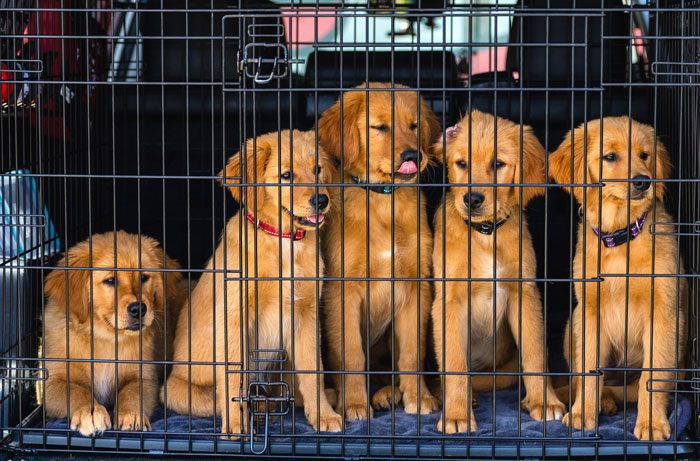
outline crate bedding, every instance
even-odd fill
[[[493,432],[493,393],[479,394],[479,405],[474,410],[478,430],[470,435],[476,438],[483,437],[512,437],[533,438],[532,443],[540,443],[539,439],[545,435],[543,422],[532,420],[527,412],[521,410],[518,421],[519,398],[517,389],[496,392],[496,426]],[[370,422],[370,433],[374,436],[397,436],[401,438],[395,440],[396,444],[415,443],[411,436],[418,436],[416,415],[408,415],[400,408],[395,411],[392,431],[392,415],[390,411],[376,412]],[[195,439],[212,439],[211,433],[220,431],[220,418],[216,418],[216,428],[212,418],[192,418],[167,411],[167,438],[187,437],[190,432]],[[628,404],[625,420],[621,405],[617,414],[611,417],[599,415],[599,435],[604,440],[636,440],[633,431],[636,420],[636,404]],[[316,433],[304,418],[303,409],[298,407],[295,411],[296,422],[292,430],[292,416],[285,416],[283,420],[271,418],[269,432],[272,441],[281,442],[290,440],[285,434],[296,434],[295,439],[299,439],[298,434],[312,436]],[[669,399],[669,418],[672,430],[671,440],[680,440],[692,414],[691,402],[679,393],[677,401],[672,394]],[[442,439],[429,438],[442,435],[435,426],[441,416],[441,412],[420,416],[420,436],[429,437],[421,440],[421,444],[440,444]],[[582,437],[581,431],[575,430],[569,436],[569,428],[558,421],[548,421],[546,427],[546,438]],[[151,417],[152,434],[145,434],[146,438],[162,438],[166,423],[163,410],[160,406]],[[368,422],[364,420],[346,424],[346,435],[366,436],[368,432]],[[47,422],[47,429],[67,430],[67,420],[57,419]],[[465,444],[464,434],[460,434],[453,440],[446,439],[446,444]],[[492,441],[476,440],[471,444],[490,444]],[[595,435],[595,431],[585,431],[583,438]],[[139,436],[126,432],[121,432],[120,437]],[[75,431],[74,436],[81,437]],[[104,436],[111,436],[109,431]]]

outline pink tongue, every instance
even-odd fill
[[[310,222],[316,223],[320,223],[324,221],[324,215],[320,214],[318,215],[313,215],[306,217],[306,220]]]
[[[402,163],[397,172],[403,174],[412,174],[417,172],[417,168],[416,164],[412,161],[407,161],[403,163]]]

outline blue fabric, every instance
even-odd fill
[[[520,411],[521,421],[518,425],[519,401],[517,389],[496,392],[496,409],[495,432],[493,422],[493,397],[491,393],[479,395],[479,406],[474,409],[478,430],[470,435],[476,437],[535,437],[540,438],[544,436],[544,423],[532,420],[526,411]],[[415,443],[410,437],[417,435],[417,416],[407,414],[400,408],[395,411],[393,424],[391,411],[376,412],[371,421],[360,421],[346,424],[346,434],[361,437],[368,434],[368,424],[371,435],[395,435],[401,437],[396,443]],[[629,404],[627,409],[626,422],[621,407],[617,415],[611,417],[599,415],[599,435],[606,440],[625,440],[636,440],[633,433],[636,417],[636,405]],[[212,418],[192,418],[168,412],[167,419],[168,438],[178,438],[178,432],[184,435],[190,433],[211,434],[220,430],[220,419],[217,418],[215,428]],[[679,438],[690,420],[692,413],[692,406],[688,399],[679,394],[677,405],[673,408],[675,398],[671,395],[669,407],[669,417],[673,433]],[[269,432],[275,441],[289,440],[283,435],[292,433],[292,420],[291,415],[271,422]],[[436,428],[441,412],[420,416],[420,436],[443,436]],[[581,437],[581,431],[574,430],[570,437],[568,428],[558,421],[549,421],[546,425],[547,437],[557,438]],[[165,420],[162,408],[157,408],[151,419],[152,433],[144,437],[162,437],[161,433],[165,430]],[[306,422],[301,408],[296,408],[295,415],[294,433],[314,435],[315,431]],[[50,421],[46,426],[50,429],[67,429],[66,419]],[[211,439],[212,435],[201,435],[200,438]],[[425,440],[421,443],[440,443],[437,441]],[[586,431],[585,436],[594,435],[594,431]],[[465,443],[462,439],[454,443]],[[122,433],[122,437],[130,435]]]

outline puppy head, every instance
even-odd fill
[[[521,126],[508,120],[478,111],[473,111],[470,116],[465,116],[456,126],[447,128],[444,151],[442,137],[433,147],[436,157],[446,163],[450,184],[475,184],[498,183],[498,187],[477,185],[473,186],[459,185],[451,187],[455,207],[465,219],[470,216],[474,222],[495,221],[505,218],[519,206],[525,207],[534,196],[542,194],[545,189],[541,186],[519,186],[519,184],[543,184],[545,179],[544,172],[545,152],[529,126]]]
[[[604,203],[626,209],[628,198],[633,208],[648,208],[655,197],[649,179],[665,179],[671,175],[671,165],[669,156],[663,144],[655,138],[653,128],[624,116],[604,118],[601,135],[601,119],[594,120],[580,126],[568,134],[557,150],[550,157],[550,174],[557,183],[589,184],[601,182],[605,184],[602,190],[602,199]],[[573,187],[573,193],[579,203],[583,203],[583,193],[587,194],[587,206],[597,208],[598,198],[598,187]],[[662,183],[656,183],[656,199],[663,201],[664,187]],[[630,182],[605,182],[612,179],[632,180]],[[656,159],[653,158],[656,140]]]
[[[269,133],[247,141],[245,153],[245,169],[241,165],[241,153],[231,157],[224,171],[220,173],[227,184],[272,184],[268,186],[248,186],[244,198],[240,186],[231,186],[231,193],[245,207],[259,219],[277,226],[287,233],[292,226],[309,230],[314,230],[322,224],[330,206],[329,189],[323,185],[332,179],[333,162],[321,147],[316,151],[315,133],[311,131],[303,132],[297,130],[289,131],[285,131]],[[321,184],[319,186],[307,185],[293,185],[296,184]],[[280,211],[283,219],[279,222]]]
[[[101,326],[108,326],[112,334],[115,329],[126,334],[135,334],[140,329],[147,329],[162,316],[164,294],[163,273],[148,270],[163,268],[163,250],[154,239],[146,236],[139,237],[119,230],[116,234],[116,253],[114,248],[115,232],[100,234],[92,236],[92,251],[90,251],[90,241],[86,240],[69,249],[57,266],[87,267],[91,270],[53,270],[45,280],[45,292],[48,297],[65,308],[67,296],[70,315],[80,323],[89,322],[91,303],[95,332]],[[181,277],[180,272],[168,272],[168,290],[174,290]],[[176,269],[180,267],[178,263],[167,257],[166,267]],[[120,271],[119,269],[135,269],[141,267],[142,271]],[[100,269],[117,267],[117,271]]]
[[[344,167],[347,171],[359,177],[362,181],[380,183],[391,183],[393,171],[396,184],[415,182],[419,173],[429,164],[430,147],[439,133],[439,124],[435,115],[423,98],[413,91],[391,91],[391,84],[371,82],[368,88],[386,88],[388,91],[353,91],[342,94],[342,119],[341,116],[341,99],[324,112],[318,123],[319,140],[338,161],[343,157]],[[395,88],[408,88],[396,83]],[[418,116],[420,106],[420,128],[418,124]],[[363,83],[355,88],[366,88]],[[341,132],[344,137],[340,145]]]

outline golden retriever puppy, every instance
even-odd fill
[[[181,272],[154,271],[164,267],[179,270],[179,264],[166,256],[156,240],[119,231],[96,235],[70,248],[57,265],[87,269],[64,270],[55,268],[45,279],[46,302],[43,319],[44,340],[39,354],[41,358],[62,360],[41,362],[48,372],[47,382],[37,381],[38,403],[45,405],[46,414],[50,419],[67,417],[71,428],[86,436],[104,431],[113,427],[105,405],[116,403],[114,428],[122,430],[150,430],[149,418],[158,402],[159,378],[163,376],[162,368],[152,363],[123,363],[119,361],[144,361],[165,360],[163,353],[163,317],[165,312],[174,318],[185,294],[181,282]],[[70,361],[65,360],[104,360],[108,362]]]
[[[232,186],[231,191],[241,204],[241,211],[227,223],[222,240],[191,295],[191,309],[183,308],[177,325],[174,361],[227,362],[226,366],[176,364],[160,396],[169,408],[179,413],[210,417],[214,412],[222,416],[222,433],[239,437],[248,425],[248,410],[241,400],[247,397],[251,371],[264,371],[282,358],[277,354],[263,351],[283,348],[289,353],[284,368],[289,369],[293,359],[296,383],[295,403],[302,406],[310,424],[319,431],[339,431],[343,421],[326,400],[323,381],[318,375],[322,370],[316,321],[322,282],[313,279],[324,275],[324,268],[316,233],[331,205],[327,187],[307,185],[326,182],[332,177],[333,164],[322,149],[316,150],[315,133],[295,130],[269,133],[247,141],[245,150],[231,158],[222,174],[227,184],[265,183],[271,186]],[[240,280],[244,277],[261,277],[259,281]],[[294,183],[307,184],[292,187]]]
[[[382,338],[394,323],[398,369],[402,373],[392,401],[392,389],[389,385],[376,393],[372,400],[374,408],[388,408],[402,399],[406,412],[426,414],[437,409],[438,403],[426,387],[423,377],[409,373],[421,371],[425,353],[427,325],[431,300],[430,281],[416,281],[431,276],[430,255],[432,251],[432,236],[428,225],[424,194],[416,187],[401,187],[402,184],[415,183],[419,174],[429,163],[429,148],[439,134],[439,124],[426,102],[413,91],[405,91],[405,86],[395,85],[402,91],[392,91],[388,83],[369,83],[370,91],[357,90],[345,93],[342,99],[342,119],[340,100],[323,114],[318,123],[319,140],[343,167],[343,175],[337,174],[335,182],[362,185],[333,191],[333,207],[323,234],[323,241],[329,276],[354,278],[352,281],[327,280],[323,297],[326,317],[325,328],[329,338],[330,364],[333,370],[363,371],[368,368],[364,345],[387,344]],[[338,392],[337,411],[343,408],[346,419],[355,420],[368,418],[368,396],[363,374],[335,374],[335,386]],[[365,277],[409,279],[405,281],[362,281]]]
[[[435,145],[436,154],[445,162],[452,186],[435,215],[435,240],[433,252],[433,266],[436,278],[446,277],[448,281],[435,283],[435,298],[432,309],[435,350],[441,372],[490,371],[517,373],[519,369],[519,346],[523,373],[543,373],[547,371],[542,305],[539,292],[534,281],[519,282],[510,280],[536,278],[536,259],[525,216],[519,211],[535,196],[543,193],[543,186],[521,187],[517,184],[544,184],[545,152],[529,126],[521,126],[508,120],[476,111],[446,131],[444,153],[442,138]],[[471,392],[491,391],[494,378],[489,376],[446,375],[443,414],[437,428],[448,433],[476,431],[477,427],[471,407]],[[554,392],[549,377],[528,375],[523,377],[526,393],[522,403],[533,419],[561,419],[566,409]],[[500,375],[495,378],[497,390],[515,386],[520,378],[516,375]],[[472,282],[448,280],[466,277],[486,280]],[[504,186],[482,186],[494,182]]]
[[[645,368],[638,383],[638,413],[634,434],[640,440],[665,440],[671,435],[667,412],[668,392],[674,385],[666,380],[676,378],[673,371],[652,371],[653,368],[675,368],[682,362],[686,337],[686,279],[670,276],[679,272],[676,261],[678,249],[672,217],[664,208],[664,183],[650,181],[668,178],[671,171],[669,156],[663,144],[655,138],[653,128],[625,117],[607,117],[602,120],[593,120],[569,133],[557,150],[550,157],[550,173],[555,181],[565,184],[595,184],[602,183],[602,187],[569,187],[585,213],[578,230],[578,240],[574,261],[574,278],[593,281],[574,283],[578,303],[569,322],[565,339],[565,350],[572,372],[580,373],[604,366],[624,366],[625,354],[628,366]],[[594,429],[601,407],[607,407],[609,413],[613,404],[601,381],[596,394],[596,376],[574,377],[574,403],[562,422],[574,428]],[[568,350],[569,334],[573,335],[573,355]],[[649,385],[655,392],[646,391],[653,373],[655,383]],[[660,277],[638,276],[643,274],[664,274]],[[655,235],[650,232],[652,221]],[[626,277],[627,272],[636,276]]]

